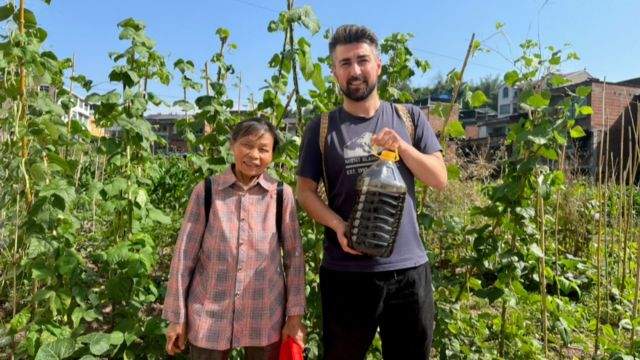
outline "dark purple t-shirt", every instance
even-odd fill
[[[357,178],[370,166],[379,159],[373,155],[370,138],[384,128],[394,129],[406,142],[411,143],[407,127],[391,103],[383,102],[371,118],[353,116],[340,107],[330,113],[328,131],[325,146],[325,164],[329,184],[328,188],[329,206],[346,221],[353,207]],[[402,161],[396,163],[408,189],[405,205],[396,244],[391,256],[386,258],[352,255],[344,252],[339,245],[335,232],[325,226],[325,236],[323,266],[329,269],[343,271],[361,271],[365,272],[394,270],[421,265],[427,261],[425,251],[419,236],[416,212],[414,176]],[[300,153],[298,175],[319,183],[323,175],[319,142],[320,116],[308,123],[304,133]],[[429,154],[441,151],[441,147],[424,113],[414,105],[402,105],[407,107],[415,128],[414,146],[421,152]]]

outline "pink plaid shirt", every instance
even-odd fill
[[[279,341],[286,316],[301,315],[305,312],[304,258],[296,212],[296,206],[291,187],[284,185],[282,237],[283,256],[281,261],[281,248],[276,229],[276,203],[277,181],[265,174],[261,175],[255,186],[245,192],[229,167],[223,175],[212,177],[212,201],[208,224],[205,232],[204,182],[199,183],[193,190],[174,251],[163,311],[163,318],[171,322],[181,323],[186,321],[189,342],[201,348],[223,350],[234,347],[263,346]]]

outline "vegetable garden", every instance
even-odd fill
[[[247,116],[264,115],[280,128],[286,117],[295,117],[299,132],[311,118],[340,104],[341,96],[329,72],[330,58],[312,56],[310,42],[299,33],[320,36],[321,25],[309,6],[295,7],[292,0],[266,30],[282,35],[282,46],[266,65],[272,72],[253,110],[234,115],[226,78],[235,68],[225,61],[225,51],[234,47],[229,29],[215,31],[220,45],[203,71],[187,58],[168,65],[140,21],[128,18],[118,24],[126,50],[108,54],[114,63],[108,78],[117,90],[96,94],[89,78],[73,73],[73,61],[42,49],[48,35],[22,1],[0,6],[0,104],[0,358],[62,359],[67,358],[164,358],[164,323],[160,316],[172,250],[190,192],[197,182],[228,167],[231,157],[228,151],[229,127]],[[529,115],[511,126],[502,160],[491,159],[494,177],[472,178],[469,169],[478,164],[459,157],[448,165],[450,185],[443,193],[418,186],[418,217],[433,271],[437,312],[433,356],[445,359],[480,359],[585,358],[632,359],[640,357],[638,302],[640,262],[638,224],[640,193],[635,185],[638,157],[615,167],[600,150],[599,175],[594,179],[575,176],[564,166],[567,146],[586,133],[575,121],[593,110],[584,102],[591,88],[579,87],[561,103],[551,104],[551,92],[537,80],[545,78],[555,87],[566,82],[560,75],[548,76],[578,55],[528,40],[519,45],[522,52],[504,78],[506,85],[523,87],[518,102]],[[384,65],[379,85],[380,96],[387,101],[412,102],[405,85],[415,73],[429,70],[429,63],[413,54],[409,45],[411,34],[395,33],[380,42]],[[318,272],[322,256],[322,228],[300,211],[299,216],[306,254],[308,312],[304,320],[309,331],[305,352],[308,359],[322,358]],[[154,147],[163,143],[143,115],[151,105],[179,106],[187,116],[178,124],[191,151],[184,157],[154,153]],[[439,139],[445,144],[456,143],[465,134],[462,125],[453,115],[454,104],[461,101],[480,108],[488,98],[480,91],[471,91],[463,81],[466,62],[450,72],[447,81],[454,90],[454,99],[431,110],[445,120]],[[73,88],[82,87],[94,108],[97,127],[119,129],[116,137],[96,137],[69,115],[75,102]],[[284,141],[270,172],[293,186],[301,133],[283,133]],[[165,84],[179,80],[185,98],[169,104],[148,89],[150,83]],[[466,57],[481,56],[482,43],[472,37]],[[375,340],[368,358],[381,359],[380,342]],[[38,90],[40,83],[56,88],[56,98]],[[638,144],[636,127],[621,143]],[[192,102],[187,91],[199,94]]]

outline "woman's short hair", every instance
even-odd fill
[[[274,139],[273,147],[272,151],[275,153],[279,145],[279,138],[275,126],[265,118],[255,117],[243,120],[234,126],[231,133],[231,140],[233,144],[242,137],[249,136],[261,135],[268,132]]]

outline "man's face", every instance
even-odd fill
[[[358,102],[367,99],[377,88],[377,80],[381,70],[382,64],[374,49],[368,43],[355,43],[349,44],[339,45],[335,48],[333,58],[333,66],[332,70],[342,92],[346,98]]]

